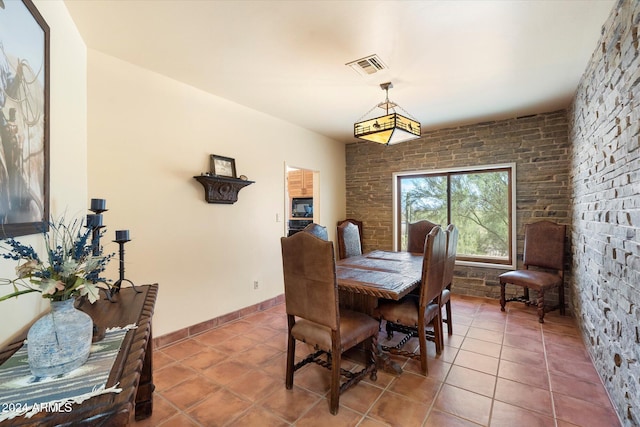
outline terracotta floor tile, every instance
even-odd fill
[[[544,366],[546,363],[544,353],[540,352],[535,352],[514,347],[510,347],[505,345],[502,349],[501,355],[501,359],[528,366],[528,367],[535,366]]]
[[[296,426],[307,427],[334,427],[338,426],[351,427],[355,427],[362,418],[361,414],[341,405],[340,406],[337,415],[332,415],[328,409],[328,404],[326,400],[318,402],[310,411],[305,414],[296,422]]]
[[[491,375],[464,367],[453,365],[445,381],[447,384],[489,397],[493,397],[495,389],[496,379],[495,375]]]
[[[482,425],[488,425],[491,408],[492,399],[469,391],[446,384],[444,384],[436,400],[434,407],[436,409]]]
[[[493,357],[497,358],[500,357],[502,346],[498,344],[469,337],[466,337],[464,341],[460,347],[460,349]]]
[[[542,389],[521,383],[498,377],[495,392],[495,399],[503,402],[541,413],[546,416],[553,417],[553,411],[551,399],[551,392],[547,389]]]
[[[372,385],[363,381],[358,384],[350,388],[340,396],[340,405],[348,408],[362,414],[366,413],[383,392],[383,389]]]
[[[393,426],[420,426],[426,418],[429,408],[427,404],[422,404],[395,393],[389,392],[385,392],[378,401],[374,404],[369,413],[369,417]]]
[[[596,383],[584,381],[574,378],[550,372],[551,389],[554,393],[558,393],[590,402],[602,406],[606,406],[610,405],[610,401],[603,385],[598,382]]]
[[[203,345],[195,340],[189,339],[166,347],[162,350],[165,354],[176,360],[181,360],[187,357],[199,352],[203,349]]]
[[[550,390],[547,372],[543,364],[538,371],[534,370],[531,366],[523,365],[505,360],[501,360],[498,372],[499,377],[544,389]]]
[[[429,405],[434,399],[442,384],[441,382],[434,379],[430,376],[426,377],[420,374],[414,374],[410,372],[404,372],[400,375],[386,388],[390,391],[401,395],[417,402]]]
[[[268,427],[286,427],[291,425],[271,412],[261,407],[254,406],[247,411],[244,415],[228,424],[226,427],[249,427],[253,426]]]
[[[153,381],[157,391],[163,391],[179,383],[196,375],[195,371],[188,367],[178,364],[173,364],[163,368],[154,373]]]
[[[480,328],[470,327],[468,331],[466,336],[469,337],[498,344],[502,344],[503,339],[504,337],[504,333],[500,331],[494,331]]]
[[[202,376],[194,376],[164,391],[163,396],[181,410],[185,410],[218,390],[220,386],[215,384]]]
[[[483,355],[463,350],[460,350],[454,362],[454,365],[460,366],[479,371],[492,375],[497,375],[500,360],[497,358]]]
[[[491,427],[511,427],[516,426],[539,427],[555,427],[554,419],[545,415],[524,409],[520,407],[508,404],[500,401],[496,401],[493,406],[491,416]]]
[[[433,410],[429,415],[425,424],[424,423],[424,427],[477,427],[478,424],[462,419],[450,414],[436,410]]]
[[[262,427],[333,426],[379,427],[386,426],[466,427],[473,426],[551,426],[562,427],[619,426],[618,419],[587,352],[574,319],[551,312],[546,315],[544,324],[539,324],[535,308],[509,303],[507,313],[500,312],[498,301],[452,294],[454,334],[444,336],[445,346],[442,354],[437,355],[432,341],[427,344],[429,376],[422,375],[419,361],[394,354],[389,358],[404,370],[401,374],[378,371],[377,382],[367,377],[341,395],[339,416],[332,416],[329,411],[328,395],[330,371],[312,363],[295,373],[293,390],[287,390],[285,384],[287,325],[284,303],[220,326],[178,343],[154,351],[154,410],[151,418],[133,423],[139,427],[207,426],[258,426]],[[308,345],[297,343],[296,362],[311,352]],[[360,365],[351,358],[343,358],[342,368],[353,369]],[[405,349],[418,348],[418,339],[411,339]],[[379,341],[386,342],[386,331],[381,331]],[[402,334],[397,333],[392,342],[402,340]]]
[[[216,383],[223,385],[229,384],[247,373],[246,366],[232,359],[227,360],[222,362],[203,371],[202,374]]]
[[[188,366],[196,370],[204,370],[221,362],[229,358],[229,355],[209,347],[205,347],[204,350],[197,353],[182,360],[181,363],[186,366]],[[155,358],[154,361],[155,364]]]
[[[187,414],[201,424],[207,426],[222,426],[239,417],[251,406],[250,402],[241,398],[227,390],[223,389],[219,390],[211,394],[205,399],[187,411]]]
[[[233,337],[233,334],[218,328],[211,330],[195,336],[193,340],[200,342],[207,345],[215,345]]]
[[[557,393],[553,393],[553,396],[557,418],[583,427],[589,427],[614,426],[619,424],[615,413],[611,407],[602,407],[586,401],[567,396]]]
[[[313,406],[321,401],[326,403],[326,400],[321,396],[296,386],[294,386],[291,390],[287,390],[284,386],[278,389],[261,401],[260,405],[266,409],[274,413],[290,423],[294,422],[303,415]],[[329,406],[327,403],[324,408],[329,412]]]
[[[259,401],[274,391],[278,388],[284,387],[284,381],[273,377],[262,371],[258,370],[250,370],[244,375],[226,385],[227,388],[237,394],[253,402]]]
[[[169,365],[170,364],[176,361],[175,360],[175,359],[169,356],[162,351],[160,350],[155,350],[153,353],[153,367],[157,370]]]

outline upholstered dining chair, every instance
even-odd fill
[[[357,256],[362,254],[362,250],[360,233],[357,225],[349,221],[343,221],[339,226],[338,224],[336,231],[338,251],[339,259],[349,258],[347,257]]]
[[[451,300],[450,296],[453,279],[453,274],[455,267],[455,262],[457,253],[458,235],[458,228],[453,224],[449,224],[445,230],[447,243],[445,267],[443,275],[443,288],[441,301],[441,305],[445,305],[446,314],[446,318],[442,318],[442,322],[447,324],[447,329],[448,335],[452,335],[453,328],[452,315]],[[441,334],[441,338],[443,338],[443,334]]]
[[[344,223],[348,222],[352,223],[358,227],[359,234],[360,240],[360,245],[362,249],[363,250],[364,250],[363,237],[363,222],[352,218],[346,218],[348,219],[341,220],[337,222],[337,226],[339,226]]]
[[[422,268],[421,289],[420,295],[409,294],[399,301],[384,300],[379,302],[376,312],[378,318],[394,325],[394,329],[407,335],[394,347],[382,346],[383,350],[408,357],[420,360],[422,372],[428,374],[426,341],[427,337],[426,327],[432,325],[434,330],[434,340],[438,354],[440,351],[442,326],[440,297],[442,292],[446,253],[446,238],[445,233],[440,226],[436,226],[428,233],[424,248],[424,256]],[[419,340],[418,353],[403,350],[403,346],[415,335]]]
[[[561,316],[565,314],[564,299],[564,262],[566,226],[545,220],[525,225],[525,235],[523,261],[524,268],[504,273],[499,276],[501,288],[500,300],[501,310],[505,311],[506,302],[515,301],[523,302],[528,305],[532,303],[529,298],[529,288],[537,291],[537,312],[540,323],[544,323],[545,311],[550,311],[559,307]],[[545,304],[545,291],[557,287],[558,289],[559,301],[558,306],[549,308]],[[522,286],[524,290],[524,295],[506,299],[506,284]]]
[[[285,302],[288,325],[288,335],[286,377],[286,389],[292,389],[294,372],[312,362],[331,370],[330,389],[330,412],[335,415],[338,411],[340,394],[356,384],[368,373],[373,381],[378,377],[374,352],[377,348],[377,338],[379,322],[366,314],[339,308],[333,243],[321,239],[309,233],[298,233],[281,239],[285,294]],[[367,342],[367,358],[366,367],[356,372],[341,369],[341,354],[362,342]],[[296,340],[305,343],[313,348],[314,352],[295,363]],[[347,381],[341,382],[341,376],[347,377]]]
[[[328,240],[328,233],[326,227],[315,223],[311,223],[304,228],[303,231],[314,235],[326,241]]]
[[[421,220],[414,223],[408,224],[408,231],[407,252],[422,253],[424,249],[426,238],[428,234],[437,224],[431,222],[426,220]]]

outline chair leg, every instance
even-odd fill
[[[426,377],[428,375],[427,356],[427,346],[426,333],[424,321],[422,318],[419,322],[418,329],[419,345],[421,368],[422,372]]]
[[[559,287],[559,305],[560,313],[561,315],[565,315],[565,311],[564,292],[564,285],[562,282]]]
[[[500,292],[500,299],[501,311],[503,312],[505,311],[506,299],[506,293],[505,291],[506,283],[505,283],[501,281],[500,284],[501,287]]]
[[[539,323],[544,323],[544,317],[545,313],[544,304],[544,289],[540,289],[538,292],[537,305],[537,311],[539,318]]]
[[[338,354],[333,355],[332,359],[331,376],[330,404],[330,413],[334,415],[338,413],[339,402],[340,386],[340,373],[341,357],[338,351]]]
[[[448,332],[448,335],[452,335],[452,326],[453,328],[452,321],[452,316],[451,299],[448,300],[445,306],[446,310],[446,320]]]
[[[442,314],[441,307],[439,311],[433,320],[434,328],[434,340],[436,348],[436,352],[439,356],[441,354],[444,346],[443,331],[443,327]]]
[[[296,345],[295,340],[291,334],[291,328],[294,322],[292,317],[289,321],[289,329],[288,336],[287,355],[286,378],[285,384],[287,389],[292,389],[293,383],[294,366],[295,354],[295,347]]]

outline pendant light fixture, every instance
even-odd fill
[[[389,101],[388,90],[394,86],[390,82],[380,84],[381,89],[385,90],[386,94],[386,98],[384,102],[378,104],[362,117],[359,122],[354,124],[354,136],[357,138],[388,145],[399,143],[418,138],[421,133],[420,124],[417,120],[399,114],[394,111],[396,107],[406,111],[393,102]],[[381,108],[385,111],[385,115],[371,119],[361,120],[377,107]]]

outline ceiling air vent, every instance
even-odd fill
[[[360,74],[364,76],[370,75],[383,70],[387,69],[386,65],[382,61],[376,54],[363,58],[345,64],[350,67]]]

